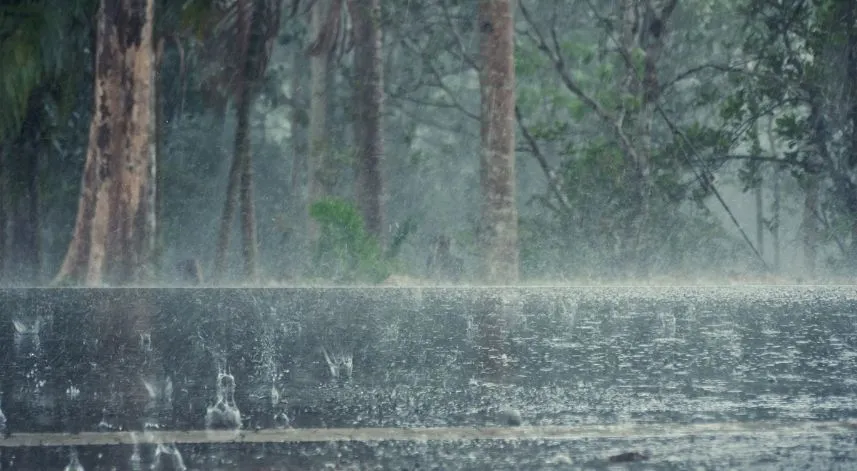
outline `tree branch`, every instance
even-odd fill
[[[551,168],[538,143],[524,124],[522,115],[518,106],[515,106],[515,117],[524,138],[530,146],[530,152],[537,161],[540,167],[545,175],[549,188],[554,194],[566,213],[571,213],[571,205],[563,191],[562,186],[556,173]]]
[[[537,48],[545,53],[552,62],[564,86],[592,110],[606,123],[611,127],[626,155],[635,165],[640,161],[638,153],[625,133],[621,125],[621,120],[614,117],[598,102],[586,93],[582,89],[569,74],[559,49],[551,49],[544,36],[533,21],[529,12],[522,1],[518,3],[525,20],[529,25],[532,32],[526,36],[535,41]],[[551,34],[555,47],[559,48],[559,44],[555,29],[552,29]]]

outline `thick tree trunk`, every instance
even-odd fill
[[[358,153],[356,161],[356,199],[361,210],[368,231],[382,242],[384,238],[383,223],[383,178],[382,174],[383,144],[382,112],[384,99],[382,57],[381,9],[380,0],[369,0],[363,1],[349,0],[355,31],[354,65],[356,81],[355,91],[355,107],[356,113],[354,117],[355,139]]]
[[[845,25],[847,38],[846,64],[846,81],[850,86],[846,87],[847,91],[846,97],[848,101],[848,120],[851,126],[850,135],[848,163],[853,172],[857,167],[857,24],[857,5],[853,2],[844,2],[845,10],[842,24]],[[852,219],[850,250],[850,266],[852,270],[857,270],[857,211],[852,210],[850,215]]]
[[[73,237],[56,281],[60,283],[83,283],[91,286],[103,283],[124,284],[141,281],[147,268],[154,235],[153,199],[154,143],[152,134],[154,73],[154,53],[152,39],[154,0],[101,0],[97,16],[97,33],[95,61],[95,108],[89,134],[89,145],[83,174],[81,194]]]
[[[480,51],[481,57],[480,83],[481,93],[481,189],[482,195],[480,236],[484,259],[484,281],[488,283],[513,283],[518,280],[519,266],[518,235],[518,217],[516,205],[515,170],[515,86],[513,13],[512,0],[481,0],[479,4]]]

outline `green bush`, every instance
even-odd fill
[[[336,198],[327,198],[310,205],[310,215],[319,226],[319,237],[314,252],[312,272],[316,276],[337,281],[368,282],[378,283],[386,279],[392,271],[392,263],[384,254],[377,239],[366,232],[363,220],[358,210],[352,203]]]

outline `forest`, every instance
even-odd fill
[[[236,284],[580,283],[637,280],[850,280],[857,268],[857,1],[841,0],[9,0],[0,9],[0,286],[82,286]]]

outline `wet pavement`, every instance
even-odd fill
[[[520,427],[626,427],[628,432],[500,439],[451,439],[440,434],[425,440],[327,441],[304,443],[180,443],[176,445],[187,469],[850,469],[857,467],[857,431],[850,427],[803,426],[857,421],[857,291],[852,287],[801,287],[418,289],[216,289],[0,290],[5,307],[0,334],[2,407],[11,434],[138,430],[204,430],[206,413],[218,400],[218,374],[234,375],[234,399],[246,433],[277,428],[410,427]],[[13,447],[0,440],[4,468],[35,469],[71,460],[69,447]],[[77,446],[84,469],[130,469],[133,446]],[[140,466],[150,467],[157,447],[139,445]],[[170,378],[170,393],[146,394]],[[161,469],[176,467],[162,452]],[[741,428],[733,424],[765,424]]]

